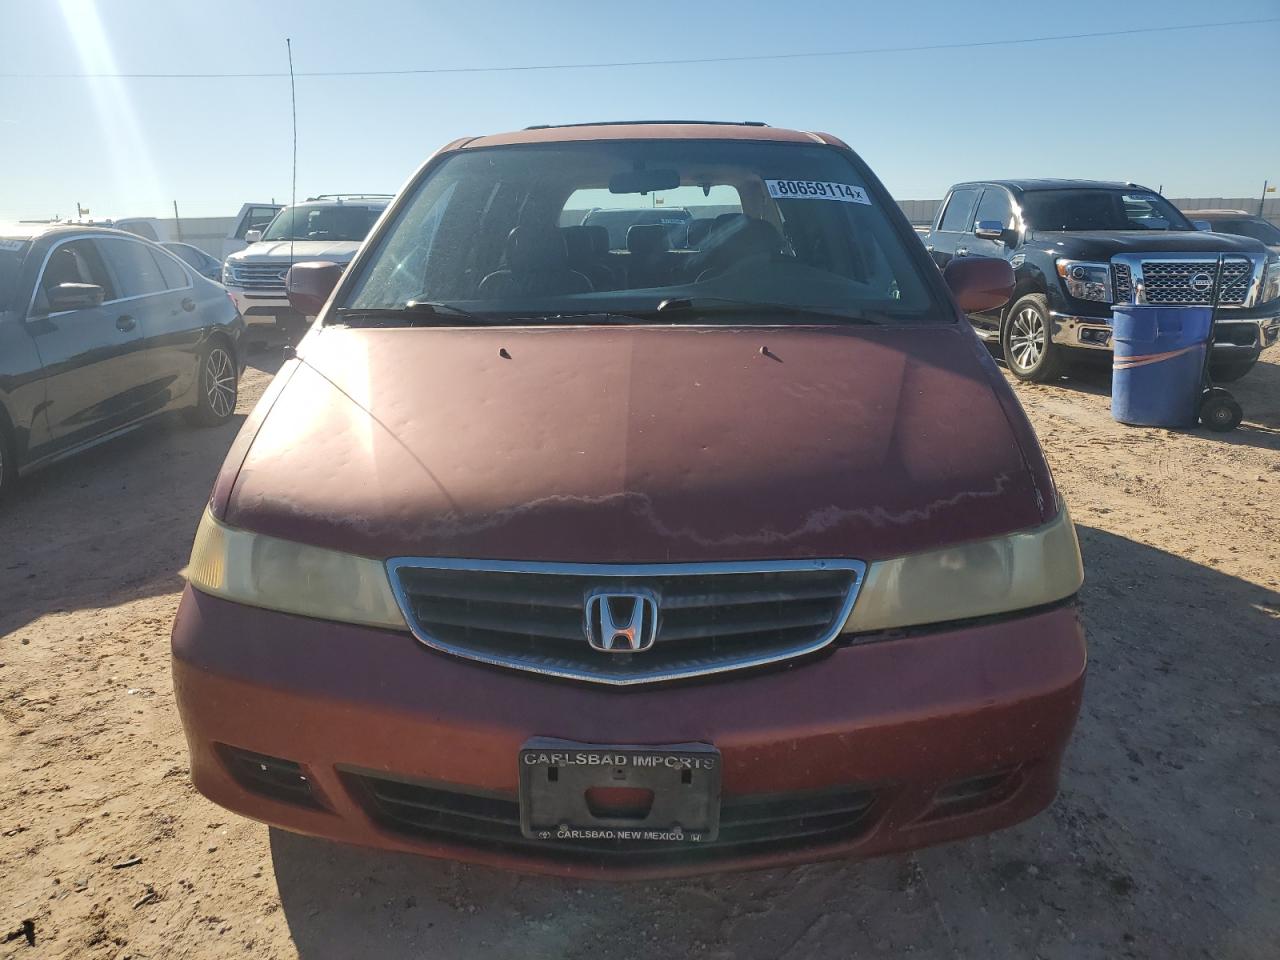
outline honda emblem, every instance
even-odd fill
[[[590,592],[585,599],[585,633],[591,649],[612,653],[632,653],[644,651],[653,646],[657,633],[659,605],[656,595],[648,590],[614,591],[602,589]]]

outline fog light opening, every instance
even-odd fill
[[[935,793],[931,808],[924,819],[934,819],[968,813],[1002,802],[1014,793],[1021,780],[1021,767],[966,778],[946,784]]]
[[[278,801],[319,809],[323,806],[311,782],[300,763],[221,744],[218,748],[226,767],[237,782],[246,789]]]

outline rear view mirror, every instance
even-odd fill
[[[1015,286],[1015,275],[1012,267],[1005,259],[984,257],[966,257],[950,260],[943,272],[943,277],[962,311],[966,313],[980,313],[1001,307],[1010,300]]]
[[[678,171],[671,169],[656,169],[652,170],[638,170],[619,173],[609,178],[609,192],[616,194],[646,193],[663,190],[674,189],[680,186],[680,177]]]
[[[1201,231],[1212,231],[1212,226],[1211,222],[1203,220],[1193,220],[1192,223],[1196,230]]]
[[[92,308],[102,304],[105,294],[103,287],[95,284],[68,282],[57,285],[49,294],[49,312],[53,313]]]
[[[244,239],[247,244],[253,244],[260,241],[264,232],[260,229],[251,229],[246,231]]]
[[[1003,225],[1000,221],[990,220],[982,220],[977,222],[974,232],[975,236],[981,239],[998,240],[1002,240],[1005,230]]]
[[[326,261],[310,261],[295,264],[286,272],[285,283],[289,301],[294,310],[306,317],[313,317],[318,315],[342,276],[344,265]]]

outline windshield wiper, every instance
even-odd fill
[[[461,321],[471,324],[492,324],[496,320],[475,314],[443,302],[413,299],[406,302],[403,307],[337,308],[335,314],[339,321],[349,326],[420,326]]]
[[[893,321],[888,315],[875,311],[853,310],[837,307],[810,306],[762,301],[738,300],[730,297],[690,297],[672,298],[661,301],[654,310],[654,314],[683,313],[763,313],[768,312],[836,318],[847,322],[871,325],[879,325]]]

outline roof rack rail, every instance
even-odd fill
[[[642,120],[608,121],[558,124],[542,124],[527,126],[524,130],[535,130],[595,126],[654,125],[725,125],[764,127],[770,126],[762,121],[735,121],[689,120]]]
[[[307,202],[322,200],[336,200],[340,201],[353,200],[393,199],[395,194],[375,193],[335,193],[333,194],[321,194],[307,198]]]

